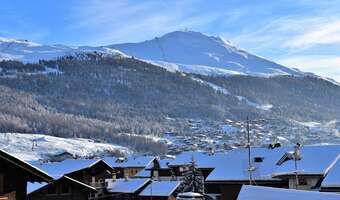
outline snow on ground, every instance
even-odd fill
[[[96,156],[107,155],[113,152],[117,152],[118,151],[124,154],[128,154],[132,153],[130,150],[124,147],[116,145],[104,143],[98,143],[88,139],[72,138],[64,138],[35,134],[4,133],[0,133],[0,148],[24,160],[29,161],[40,160],[44,160],[54,155],[60,155],[64,153],[68,153],[76,157],[80,157],[84,158]]]
[[[184,64],[174,63],[157,60],[145,60],[145,61],[157,66],[164,68],[169,71],[172,72],[177,72],[175,71],[181,72],[211,76],[222,76],[241,75],[247,75],[244,73],[226,69],[202,65],[194,65]]]
[[[192,77],[192,80],[196,81],[204,85],[206,85],[210,87],[216,91],[217,92],[219,92],[225,95],[230,95],[229,91],[226,89],[215,84],[202,80],[201,79]]]
[[[0,38],[0,60],[19,60],[25,63],[32,63],[37,62],[42,59],[46,60],[55,59],[55,58],[67,55],[74,55],[78,53],[87,52],[94,52],[94,51],[109,55],[119,55],[125,57],[127,56],[118,50],[110,48],[104,47],[79,46],[73,47],[74,46],[58,45],[47,45],[34,43],[26,40],[21,40],[4,38]]]
[[[239,101],[244,102],[250,106],[254,107],[258,109],[260,109],[266,111],[270,111],[273,106],[270,104],[259,104],[250,100],[247,98],[243,96],[236,96]]]
[[[240,130],[239,129],[231,125],[227,124],[223,125],[222,124],[221,128],[224,133],[229,133],[227,134],[232,133],[236,133]]]

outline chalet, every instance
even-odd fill
[[[48,182],[53,180],[49,175],[33,166],[17,158],[2,150],[0,150],[0,200],[22,200],[26,199],[27,189],[27,182]]]
[[[155,158],[156,157],[150,156],[141,156],[137,157],[130,157],[121,162],[113,161],[111,160],[113,159],[104,159],[105,161],[111,165],[111,167],[113,167],[116,173],[117,178],[134,177],[137,173],[141,171],[152,163]]]
[[[142,200],[156,199],[159,200],[175,200],[178,191],[177,190],[181,183],[180,181],[153,181],[139,194],[139,198]]]
[[[294,159],[285,159],[291,150],[287,151],[277,163],[277,167],[272,176],[276,178],[280,178],[282,180],[287,180],[289,184],[289,188],[295,189],[297,184],[299,190],[309,190],[316,189],[320,187],[320,183],[329,170],[333,167],[337,160],[340,154],[340,145],[325,145],[323,146],[303,146],[300,151],[300,156],[301,158],[296,161],[296,167]],[[296,172],[298,176],[298,184],[296,182]]]
[[[173,180],[174,178],[174,174],[171,168],[168,166],[169,164],[172,160],[168,159],[161,159],[163,160],[158,159],[154,159],[152,163],[147,167],[135,175],[135,177],[142,178],[152,178],[155,180],[165,181],[168,180]]]
[[[90,186],[71,178],[66,176],[62,176],[62,177],[34,191],[29,194],[27,200],[61,200],[59,199],[68,200],[72,200],[76,199],[79,200],[88,200],[90,196],[97,192],[95,188]]]
[[[150,179],[140,179],[136,178],[130,179],[126,178],[124,179],[107,179],[106,182],[107,193],[105,196],[106,199],[115,200],[122,200],[120,199],[131,200],[137,199],[139,198],[139,194],[144,190],[151,181]]]
[[[235,200],[237,197],[242,185],[250,184],[280,188],[296,188],[296,184],[299,189],[310,190],[314,190],[318,188],[323,178],[333,166],[340,153],[340,145],[330,145],[326,146],[303,146],[300,151],[300,159],[296,161],[289,156],[294,147],[283,147],[271,148],[259,147],[251,148],[250,165],[249,164],[248,149],[236,149],[229,152],[224,158],[219,161],[220,164],[212,171],[206,179],[206,189],[207,193],[216,193],[221,194],[222,199]],[[296,172],[298,176],[296,180]],[[298,184],[295,183],[298,179]]]
[[[48,188],[56,188],[54,189],[48,189],[42,184],[28,184],[28,191],[32,193],[28,194],[33,197],[31,199],[40,199],[37,197],[52,198],[53,195],[53,199],[62,198],[66,195],[69,198],[76,196],[79,196],[79,192],[83,191],[87,194],[81,197],[84,198],[88,196],[97,198],[105,193],[105,180],[108,179],[115,178],[115,172],[105,161],[101,160],[93,161],[95,160],[86,160],[81,159],[77,160],[65,160],[61,162],[41,163],[37,163],[36,166],[46,171],[52,175],[56,179],[55,184],[50,184]],[[76,183],[78,182],[81,183],[90,188],[95,188],[96,192],[87,193],[89,190]],[[64,188],[68,186],[70,194],[65,194],[61,188]],[[63,179],[59,179],[60,177],[64,177]]]
[[[340,156],[338,156],[338,158],[336,162],[332,168],[331,167],[327,174],[323,180],[321,184],[320,191],[323,192],[335,192],[340,193]]]
[[[228,152],[226,156],[222,157],[218,162],[216,167],[208,176],[205,181],[206,192],[210,194],[220,194],[221,199],[230,200],[236,200],[242,185],[249,184],[251,179],[253,184],[265,186],[288,188],[288,182],[277,178],[273,178],[271,175],[274,171],[276,167],[276,163],[286,150],[279,148],[273,148],[275,149],[257,147],[251,149],[251,167],[249,167],[248,152],[246,148],[235,149]]]
[[[227,154],[222,153],[220,154],[212,154],[205,152],[195,152],[191,151],[189,152],[184,152],[178,155],[174,160],[169,162],[168,167],[170,167],[177,178],[178,180],[182,177],[184,172],[186,172],[189,168],[193,161],[195,162],[195,167],[201,172],[203,177],[206,178],[213,170],[220,161],[219,160]]]
[[[99,160],[95,162],[86,167],[66,174],[66,176],[67,176],[81,182],[96,188],[100,188],[104,187],[105,181],[105,179],[113,178],[111,177],[116,175],[114,169],[109,166],[106,162],[102,160]]]
[[[338,194],[325,193],[319,192],[305,191],[289,189],[276,188],[266,187],[254,186],[244,185],[241,190],[237,200],[274,200],[272,199],[279,200],[338,200],[340,199],[340,195]]]
[[[65,160],[61,162],[41,163],[36,163],[35,166],[43,170],[52,175],[55,180],[65,175],[68,177],[89,185],[96,187],[101,187],[105,182],[105,178],[112,178],[115,174],[114,170],[105,161],[101,160],[93,161],[95,160],[89,160],[83,159],[73,160]]]

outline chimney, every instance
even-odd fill
[[[116,173],[112,173],[112,181],[115,182],[116,180]]]

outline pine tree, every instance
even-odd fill
[[[184,177],[181,185],[179,191],[186,192],[193,192],[197,193],[204,194],[204,178],[202,174],[196,167],[196,163],[194,157],[192,157],[192,160],[190,164],[189,170],[184,173],[183,172]]]

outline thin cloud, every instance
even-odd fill
[[[313,28],[309,30],[307,27],[307,31],[285,43],[284,46],[296,48],[306,48],[311,47],[315,45],[322,45],[329,44],[340,43],[340,21],[339,19],[334,21],[328,22],[324,22],[327,20],[322,20],[322,21],[317,23],[317,24],[312,25]]]
[[[179,1],[166,3],[157,1],[151,1],[140,3],[131,3],[126,1],[118,3],[110,1],[93,1],[92,3],[84,4],[74,8],[74,14],[69,18],[71,22],[69,26],[70,29],[88,29],[90,32],[94,30],[97,37],[93,37],[90,42],[93,44],[102,44],[131,41],[138,41],[147,39],[172,31],[185,28],[194,29],[201,27],[212,22],[220,17],[220,13],[211,12],[203,13],[201,12],[197,13],[195,7],[193,6],[195,1]]]
[[[287,66],[294,67],[295,67],[302,70],[307,72],[311,72],[327,77],[331,77],[335,80],[340,83],[340,56],[326,56],[314,55],[311,55],[307,56],[300,56],[285,58],[278,60],[278,62]]]

